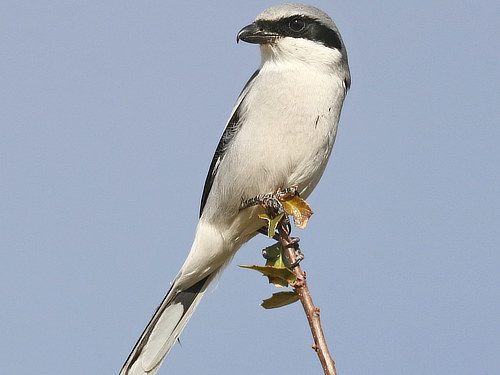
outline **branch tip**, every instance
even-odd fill
[[[312,348],[317,354],[322,366],[325,375],[337,375],[334,361],[329,352],[322,328],[319,316],[320,314],[320,309],[315,307],[306,282],[306,273],[301,268],[299,263],[292,270],[296,277],[296,281],[293,286],[295,291],[299,297],[308,320],[311,331],[314,341]],[[288,264],[294,264],[296,261],[296,254],[293,247],[289,246],[292,241],[289,228],[282,219],[277,226],[280,241],[284,250],[285,255],[288,259]]]

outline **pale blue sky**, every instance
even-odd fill
[[[0,356],[4,374],[117,374],[127,356],[185,258],[192,241],[203,184],[213,152],[236,97],[261,60],[256,45],[235,44],[236,33],[275,1],[213,1],[194,6],[190,2],[142,1],[13,1],[0,4],[0,195],[0,298]],[[338,25],[348,49],[352,79],[332,160],[319,187],[308,200],[315,212],[305,232],[297,230],[306,258],[303,263],[316,304],[321,308],[324,329],[341,375],[378,374],[497,374],[500,349],[499,247],[500,215],[499,4],[493,1],[315,1]],[[268,312],[258,304],[274,291],[258,274],[235,265],[264,263],[259,251],[268,243],[262,236],[243,248],[223,275],[217,288],[207,295],[158,374],[231,374],[322,373],[300,304]]]

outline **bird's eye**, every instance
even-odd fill
[[[299,18],[295,18],[291,20],[289,24],[290,29],[295,32],[299,32],[303,30],[305,27],[305,22],[303,19]]]

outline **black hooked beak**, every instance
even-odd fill
[[[278,39],[279,35],[262,29],[263,28],[254,23],[251,24],[241,29],[237,35],[237,44],[241,40],[249,43],[258,44],[268,44],[273,42]]]

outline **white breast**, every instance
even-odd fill
[[[242,200],[261,194],[273,192],[277,189],[297,185],[302,195],[306,198],[318,182],[326,166],[335,139],[340,112],[345,94],[344,80],[336,74],[331,62],[337,58],[337,51],[322,47],[320,56],[310,64],[302,60],[297,60],[297,53],[289,54],[282,50],[267,54],[263,51],[263,62],[258,75],[251,83],[242,104],[241,120],[242,124],[227,150],[218,170],[209,199],[217,201],[217,216],[224,212],[229,217],[236,215]],[[284,47],[294,49],[295,39]]]

